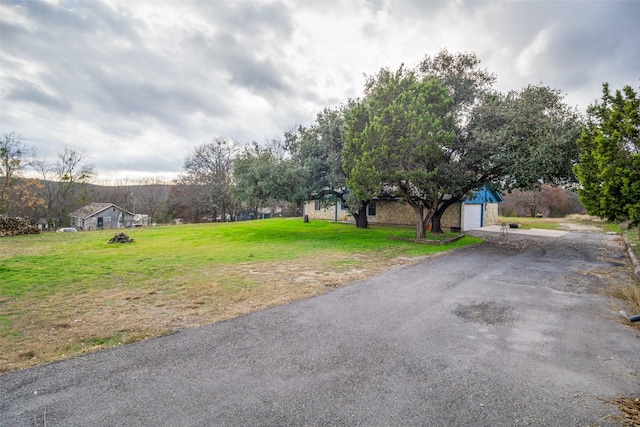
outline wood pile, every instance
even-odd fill
[[[119,233],[118,233],[112,238],[108,241],[109,244],[114,243],[131,243],[135,240],[131,238],[126,234],[122,232],[121,232]]]
[[[30,225],[24,220],[20,218],[10,218],[0,215],[0,236],[9,236],[29,234],[39,234],[40,230],[36,227]]]

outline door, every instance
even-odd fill
[[[481,204],[464,204],[464,230],[469,230],[482,227],[483,205]]]

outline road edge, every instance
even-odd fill
[[[627,251],[632,262],[633,266],[633,271],[635,279],[635,280],[640,282],[640,263],[632,248],[628,239],[626,235],[624,233],[623,236],[624,240],[627,250]]]

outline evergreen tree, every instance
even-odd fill
[[[613,95],[605,82],[601,102],[591,105],[588,110],[588,120],[578,141],[579,153],[579,163],[574,167],[581,184],[579,195],[581,201],[589,213],[611,220],[630,220],[632,225],[640,225],[640,102],[635,91],[628,85],[622,91],[618,90]]]

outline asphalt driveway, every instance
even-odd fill
[[[487,235],[491,242],[459,250],[312,298],[211,325],[31,369],[0,374],[0,426],[129,426],[133,425],[202,426],[316,425],[407,426],[616,425],[617,407],[606,400],[620,396],[640,396],[640,340],[636,331],[620,321],[615,304],[601,291],[631,279],[624,250],[617,235],[572,232],[558,237]]]

